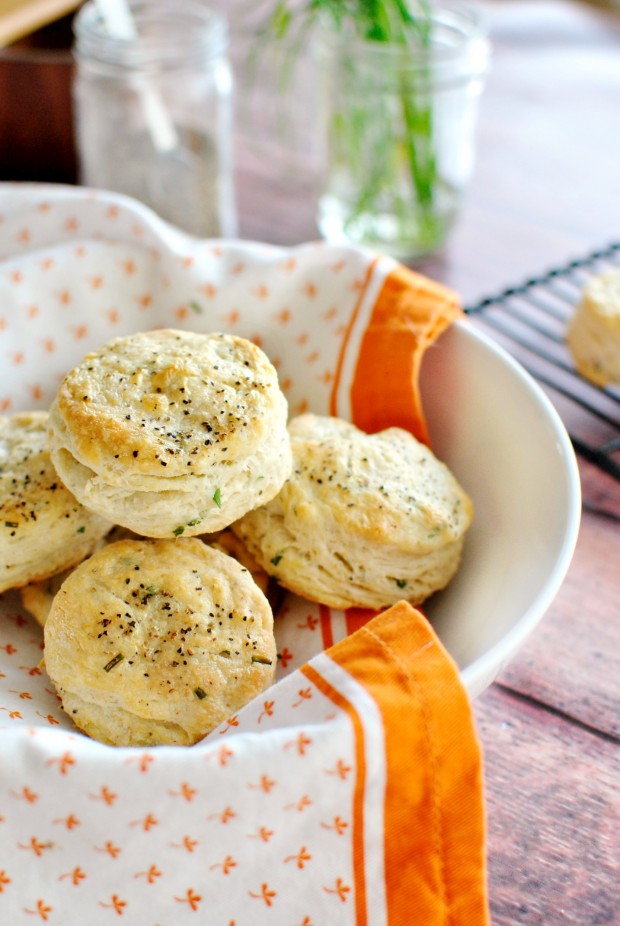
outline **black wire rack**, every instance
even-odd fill
[[[574,311],[586,281],[591,276],[620,266],[620,241],[516,285],[465,308],[468,315],[519,361],[542,386],[563,419],[577,453],[620,481],[620,386],[600,388],[587,381],[577,372],[565,342],[566,326]]]

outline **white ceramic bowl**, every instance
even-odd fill
[[[572,445],[558,414],[538,384],[514,359],[466,320],[453,325],[425,355],[420,384],[433,448],[450,466],[475,501],[475,519],[466,540],[463,560],[458,574],[448,588],[429,602],[427,612],[446,647],[459,665],[464,683],[472,695],[478,694],[496,677],[545,613],[563,581],[574,550],[580,522],[581,500],[579,474]]]
[[[3,281],[16,277],[20,285],[7,285],[3,310],[9,322],[0,333],[2,357],[20,359],[3,370],[1,394],[12,394],[22,407],[29,407],[35,383],[40,405],[48,406],[60,376],[90,348],[98,347],[111,336],[158,325],[215,330],[242,315],[238,334],[261,333],[267,353],[281,362],[281,375],[293,383],[289,397],[293,415],[301,398],[315,411],[326,414],[329,390],[306,355],[320,353],[324,371],[336,370],[341,337],[328,319],[340,308],[344,321],[357,318],[358,282],[369,261],[359,250],[316,245],[290,251],[244,242],[198,242],[167,226],[143,206],[125,197],[65,187],[9,187],[1,189],[6,266]],[[434,451],[446,461],[475,501],[475,519],[466,540],[462,565],[451,585],[427,604],[427,612],[460,670],[470,694],[478,694],[501,670],[548,608],[566,574],[577,537],[580,512],[579,475],[572,447],[559,417],[540,387],[507,353],[465,319],[451,326],[424,355],[420,385]],[[341,364],[340,382],[346,383],[359,334],[352,321],[346,342],[354,346]],[[363,298],[375,299],[383,277],[375,275]],[[276,320],[293,305],[295,318],[283,328]],[[320,286],[307,288],[321,264]],[[346,387],[338,393],[345,398],[337,413],[346,416]],[[182,321],[190,306],[201,311]],[[140,297],[146,288],[152,293],[145,305]],[[54,355],[41,346],[56,343]],[[25,306],[35,306],[36,317]]]

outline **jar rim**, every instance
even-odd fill
[[[198,0],[184,0],[183,4],[173,8],[164,0],[128,0],[139,37],[137,41],[110,35],[94,0],[87,0],[73,19],[74,53],[78,58],[92,58],[112,66],[142,69],[183,64],[196,56],[214,58],[226,52],[228,43],[228,27],[224,17]]]
[[[488,57],[489,49],[486,22],[481,12],[467,3],[460,3],[441,0],[428,3],[429,19],[432,26],[428,44],[424,43],[417,32],[411,29],[409,42],[384,41],[363,37],[349,30],[338,33],[326,28],[322,29],[321,40],[328,50],[339,50],[344,45],[351,56],[368,55],[379,61],[409,56],[414,52],[416,56],[409,65],[414,69],[420,66],[427,67],[430,62],[447,64],[462,57],[465,52],[476,50],[481,61]]]

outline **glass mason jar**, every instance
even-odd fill
[[[232,149],[232,76],[227,54],[227,25],[222,17],[198,0],[187,0],[174,6],[165,0],[133,0],[130,5],[137,38],[119,38],[109,34],[93,2],[89,0],[74,18],[74,54],[77,65],[74,86],[74,104],[80,180],[84,185],[127,193],[154,209],[160,216],[188,232],[201,237],[233,237],[237,231]]]
[[[331,35],[324,38],[323,48],[328,68],[327,124],[328,164],[324,192],[319,202],[318,224],[323,235],[328,241],[361,243],[405,262],[434,252],[443,244],[455,220],[472,171],[477,104],[488,65],[489,48],[480,17],[464,4],[440,3],[430,6],[428,22],[421,21],[405,44]]]
[[[321,129],[321,94],[317,84],[315,67],[316,61],[312,34],[301,44],[296,36],[269,36],[244,12],[243,18],[231,22],[231,58],[235,75],[238,154],[239,161],[253,173],[268,178],[275,185],[294,190],[312,187],[322,164],[323,155]]]

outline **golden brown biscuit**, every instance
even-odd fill
[[[115,745],[193,744],[272,683],[277,659],[270,605],[249,574],[236,560],[194,538],[173,540],[126,540],[105,546],[80,565],[67,578],[56,595],[45,626],[45,666],[66,711],[82,731],[104,743]]]
[[[567,345],[573,357],[577,369],[581,375],[595,384],[602,387],[612,384],[620,384],[620,267],[594,276],[587,282],[580,301],[567,329]]]
[[[50,449],[57,471],[81,502],[111,520],[148,537],[188,536],[223,529],[247,511],[274,496],[290,471],[291,459],[286,423],[288,405],[279,387],[275,370],[261,349],[243,338],[222,334],[201,334],[172,330],[158,330],[119,338],[89,355],[64,378],[50,412]]]
[[[335,418],[304,415],[292,420],[289,427],[293,452],[293,472],[278,495],[268,504],[246,515],[232,526],[235,533],[242,538],[261,565],[285,587],[309,599],[342,609],[353,606],[381,608],[403,599],[419,603],[448,583],[458,568],[464,537],[473,515],[472,502],[446,466],[434,457],[431,451],[406,431],[394,427],[369,436],[350,424]]]
[[[61,481],[53,466],[47,448],[46,428],[48,417],[46,412],[31,412],[0,418],[0,591],[20,587],[30,582],[46,578],[82,560],[110,528],[109,522],[81,505]]]

